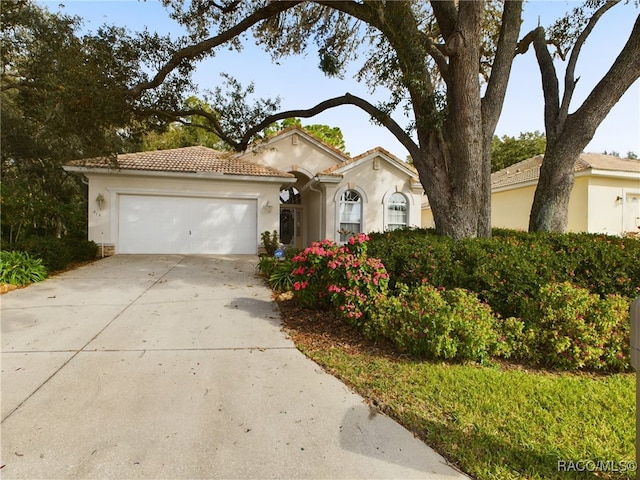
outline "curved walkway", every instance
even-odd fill
[[[384,415],[371,416],[363,400],[300,353],[281,330],[279,312],[262,280],[254,275],[255,256],[183,256],[179,255],[133,256],[111,257],[2,296],[2,401],[1,406],[2,478],[102,479],[285,478],[341,479],[408,478],[446,479],[465,478],[409,432]]]

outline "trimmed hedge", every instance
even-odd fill
[[[392,288],[398,281],[414,287],[425,282],[437,287],[464,288],[475,293],[503,317],[519,317],[528,300],[536,297],[542,286],[552,283],[569,282],[604,297],[615,293],[630,299],[640,295],[640,240],[632,238],[621,238],[602,235],[571,233],[564,234],[519,232],[506,230],[495,230],[492,238],[455,241],[436,235],[432,230],[417,229],[370,234],[369,255],[381,259],[389,274]]]
[[[38,237],[31,237],[11,245],[12,249],[29,253],[33,257],[40,258],[49,273],[65,269],[72,263],[92,260],[96,258],[98,254],[98,247],[95,242],[82,239],[72,238]]]

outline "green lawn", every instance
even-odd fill
[[[337,342],[332,346],[319,348],[303,338],[296,340],[300,349],[330,372],[352,386],[363,396],[378,402],[385,412],[414,432],[465,472],[477,479],[508,479],[635,478],[634,472],[621,472],[625,462],[635,461],[635,376],[631,374],[600,376],[548,373],[497,366],[489,367],[426,362],[368,352],[360,348],[354,349]],[[607,471],[558,472],[558,461],[577,462],[576,467],[593,469],[598,461],[609,462]]]

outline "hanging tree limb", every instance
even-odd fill
[[[241,140],[235,146],[237,150],[242,150],[246,149],[253,136],[274,122],[287,118],[296,117],[309,118],[331,108],[344,105],[353,105],[358,107],[368,113],[377,121],[389,130],[402,144],[408,150],[411,155],[420,155],[419,147],[403,129],[388,115],[367,101],[359,97],[346,93],[345,95],[326,100],[309,109],[299,110],[291,110],[268,116],[264,120],[247,131]]]

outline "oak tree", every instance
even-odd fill
[[[311,108],[270,114],[238,136],[237,128],[226,129],[220,116],[208,115],[219,136],[237,149],[244,149],[254,136],[273,122],[292,117],[308,118],[330,108],[350,104],[365,110],[376,121],[390,130],[407,149],[418,171],[433,211],[437,232],[456,238],[490,235],[490,160],[491,142],[501,110],[519,35],[522,1],[499,2],[495,1],[459,2],[452,0],[426,2],[404,1],[342,1],[284,2],[200,1],[164,0],[174,17],[190,28],[192,44],[176,51],[154,77],[131,88],[129,93],[134,96],[159,86],[174,69],[191,64],[227,42],[233,47],[240,47],[238,36],[251,29],[259,42],[275,57],[302,52],[314,41],[318,49],[320,67],[329,75],[341,75],[345,65],[365,51],[366,57],[358,76],[373,88],[384,86],[392,91],[388,103],[376,106],[365,99],[349,94],[326,100]],[[410,113],[414,134],[406,132],[390,115],[402,103]]]

